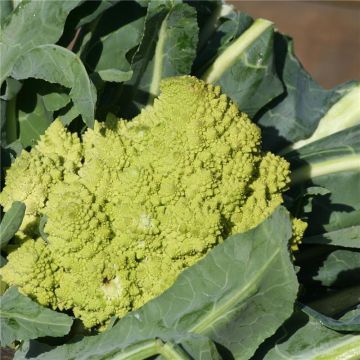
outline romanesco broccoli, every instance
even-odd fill
[[[60,310],[70,310],[89,327],[104,324],[113,314],[120,317],[158,295],[172,285],[179,273],[199,260],[212,248],[231,234],[246,231],[263,221],[282,201],[282,195],[289,182],[289,164],[281,157],[261,152],[261,136],[259,128],[223,94],[218,86],[212,86],[190,76],[165,79],[161,85],[161,93],[152,106],[145,109],[130,122],[124,120],[96,123],[94,129],[88,129],[81,139],[66,131],[58,119],[52,124],[35,147],[29,153],[24,151],[7,172],[6,186],[0,196],[0,201],[6,211],[16,199],[26,204],[26,216],[13,244],[9,248],[8,263],[0,272],[6,282],[15,285],[42,304]],[[40,237],[38,231],[39,220],[43,215],[48,219],[45,227],[46,239]],[[297,233],[296,242],[301,238],[301,229]]]

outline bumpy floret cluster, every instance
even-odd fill
[[[25,219],[15,241],[19,245],[8,255],[8,264],[0,270],[6,282],[15,285],[42,304],[59,309],[70,309],[89,327],[102,324],[113,315],[121,316],[139,307],[171,286],[179,273],[199,260],[212,248],[231,234],[246,231],[263,221],[282,201],[282,194],[289,181],[289,164],[283,159],[270,153],[261,153],[261,136],[259,128],[222,93],[219,87],[206,84],[195,78],[187,76],[168,79],[162,82],[162,93],[152,106],[144,110],[130,122],[122,120],[95,124],[95,128],[87,130],[82,139],[67,132],[58,120],[53,123],[31,153],[23,152],[7,173],[6,187],[0,196],[1,203],[7,210],[14,200],[23,201],[27,207]],[[42,239],[37,233],[39,218],[46,216],[46,239]]]

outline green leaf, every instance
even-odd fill
[[[119,320],[111,329],[100,335],[85,338],[77,343],[65,345],[42,355],[39,359],[59,360],[64,359],[101,359],[106,355],[114,359],[126,358],[127,350],[131,348],[135,360],[136,351],[140,351],[145,341],[151,341],[155,338],[182,344],[186,332],[203,335],[220,345],[236,359],[248,359],[263,340],[272,335],[276,330],[291,314],[298,287],[294,269],[288,252],[288,242],[291,235],[291,223],[287,211],[280,207],[266,220],[256,228],[245,233],[232,236],[216,247],[202,260],[179,275],[174,285],[157,298]]]
[[[152,102],[155,96],[159,95],[159,86],[161,79],[171,76],[189,74],[191,70],[192,63],[195,57],[198,38],[198,28],[195,9],[185,3],[179,3],[164,0],[160,1],[151,1],[148,6],[148,10],[145,22],[145,28],[141,43],[132,60],[131,66],[133,71],[133,78],[127,83],[133,87],[133,99],[139,108]]]
[[[306,237],[301,241],[305,244],[324,244],[336,246],[355,248],[360,248],[360,225],[352,226],[338,230],[333,231],[318,235]]]
[[[119,83],[127,81],[131,79],[133,72],[131,71],[125,71],[114,69],[107,69],[98,71],[100,77],[103,81],[114,82],[119,82]]]
[[[0,2],[0,23],[2,27],[3,25],[3,24],[6,18],[11,12],[13,9],[13,5],[11,0],[3,0],[1,1]]]
[[[315,319],[328,328],[333,330],[345,332],[360,332],[360,307],[349,312],[345,315],[339,320],[336,320],[321,314],[320,313],[305,305],[301,305],[301,310],[311,317],[311,318]]]
[[[290,38],[277,33],[275,37],[275,49],[277,71],[283,82],[286,92],[267,105],[262,111],[257,122],[263,129],[263,140],[265,149],[278,150],[286,145],[311,137],[320,123],[320,129],[326,129],[325,131],[321,130],[321,134],[316,134],[311,141],[319,139],[323,136],[328,135],[357,123],[355,119],[359,116],[355,103],[352,99],[358,97],[358,82],[351,82],[338,86],[331,90],[324,89],[316,83],[302,66],[294,54],[293,43]],[[348,109],[346,105],[350,101],[354,104]],[[335,119],[339,126],[331,126]],[[292,147],[287,147],[283,152],[289,151]],[[354,91],[353,95],[347,95]],[[300,141],[296,147],[300,147]]]
[[[127,359],[144,359],[156,355],[160,355],[155,359],[159,360],[161,359],[182,360],[190,360],[194,359],[205,360],[222,360],[213,342],[207,338],[207,337],[195,334],[189,334],[183,335],[177,334],[173,336],[173,340],[164,341],[159,338],[138,342],[132,346],[130,346],[117,353],[112,359],[116,360]]]
[[[113,82],[123,82],[129,80],[132,75],[131,67],[129,62],[126,57],[127,53],[133,48],[139,44],[143,32],[144,18],[140,18],[124,26],[109,34],[102,37],[93,44],[86,52],[85,63],[94,71],[98,73],[102,80]],[[97,59],[96,64],[93,64],[93,59]]]
[[[344,88],[340,98],[327,111],[325,115],[320,119],[316,129],[312,135],[307,139],[298,141],[290,146],[287,150],[295,150],[313,142],[333,134],[340,131],[360,124],[360,109],[359,105],[360,99],[360,83],[353,82],[348,84],[348,86]]]
[[[296,312],[290,320],[285,323],[277,334],[275,346],[263,357],[255,358],[256,359],[272,360],[287,359],[308,360],[345,359],[354,360],[360,358],[360,335],[342,334],[336,331],[329,329],[324,326],[317,320],[301,312]]]
[[[9,167],[21,153],[23,149],[23,147],[20,141],[18,140],[15,141],[8,145],[2,150],[9,155],[10,162],[8,164]]]
[[[61,36],[68,13],[77,6],[80,0],[76,0],[58,1],[60,0],[50,1],[45,0],[33,1],[26,0],[21,2],[6,20],[2,28],[0,47],[1,58],[0,85],[9,76],[18,58],[31,49],[39,45],[55,43]]]
[[[5,214],[0,225],[0,248],[3,249],[15,234],[18,230],[21,225],[23,218],[25,214],[25,204],[16,200]]]
[[[15,287],[10,287],[1,298],[1,308],[0,312],[1,322],[1,345],[4,346],[11,344],[14,340],[21,340],[23,341],[44,336],[50,336],[57,337],[66,335],[70,330],[73,321],[69,316],[47,309],[32,301],[27,297],[19,293]]]
[[[354,285],[358,283],[360,279],[360,252],[353,251],[347,250],[336,250],[329,255],[320,268],[317,275],[314,276],[314,280],[318,280],[325,286],[345,287],[349,285]]]
[[[203,290],[203,294],[208,295],[217,293],[215,303],[204,299],[210,310],[202,314],[197,311],[197,306],[193,304],[194,309],[189,315],[189,305],[184,304],[186,312],[177,323],[190,329],[190,331],[204,333],[214,341],[229,349],[236,359],[247,359],[264,339],[272,334],[275,330],[289,315],[292,311],[292,305],[297,293],[297,283],[293,267],[289,258],[287,247],[291,233],[288,216],[284,208],[279,208],[272,216],[253,230],[231,237],[225,241],[225,246],[217,248],[209,256],[213,257],[212,271],[206,272],[199,268],[192,278],[182,287],[193,285],[197,292]],[[197,279],[206,279],[211,283],[202,288]],[[176,295],[180,297],[183,289],[179,289]],[[256,320],[261,317],[261,323]]]
[[[55,347],[54,345],[50,345],[40,341],[34,340],[29,340],[21,342],[16,351],[14,356],[14,360],[23,360],[35,358],[43,352],[49,351]]]
[[[0,149],[1,157],[1,182],[3,185],[6,172],[6,171],[11,165],[22,150],[21,142],[17,141],[5,147],[1,147]]]
[[[337,291],[327,291],[321,296],[306,302],[311,308],[327,316],[336,317],[340,314],[349,309],[355,307],[359,304],[360,292],[360,285],[358,284],[344,288],[337,289]],[[315,289],[318,290],[319,288]]]
[[[208,337],[195,334],[189,334],[181,339],[181,347],[185,349],[185,351],[189,354],[191,359],[208,360],[221,360],[222,358],[219,353],[214,343]]]
[[[213,342],[206,337],[194,334],[187,334],[175,336],[178,341],[181,341],[181,345],[177,345],[175,341],[169,341],[165,342],[160,339],[154,339],[143,341],[127,348],[120,352],[117,352],[114,357],[111,356],[107,359],[137,359],[141,360],[150,356],[160,354],[164,354],[155,358],[158,359],[175,359],[182,360],[186,359],[211,360],[221,360],[221,359]],[[55,348],[54,347],[34,340],[30,340],[22,344],[16,352],[13,360],[38,359],[44,358],[40,355]],[[93,359],[103,359],[102,355],[99,354],[100,358],[96,355]],[[80,359],[88,359],[88,357],[83,357]]]
[[[305,213],[311,213],[313,204],[312,206],[313,201],[318,195],[323,196],[331,193],[330,192],[329,190],[319,186],[311,186],[307,188],[306,188],[303,194],[302,195],[302,199],[304,203],[303,208]]]
[[[87,24],[91,22],[104,12],[112,7],[116,4],[116,1],[112,0],[102,0],[99,4],[95,11],[94,11],[90,14],[89,15],[82,18],[77,26],[78,28]]]
[[[52,92],[45,95],[44,94],[42,98],[45,108],[49,111],[55,111],[59,110],[67,105],[71,100],[68,94],[57,92]]]
[[[81,114],[86,125],[92,128],[94,123],[94,116],[96,100],[96,91],[79,57],[67,49],[54,45],[41,45],[31,50],[19,57],[11,73],[14,78],[21,79],[32,77],[45,80],[53,83],[57,83],[71,89],[69,96],[70,96],[76,108]]]
[[[215,59],[202,76],[205,81],[220,85],[224,93],[231,97],[233,101],[237,103],[240,109],[253,117],[260,109],[274,98],[283,92],[283,87],[276,73],[274,63],[273,43],[274,33],[273,24],[269,21],[262,19],[258,19],[238,37],[234,39],[226,48],[220,47],[221,50]],[[242,17],[238,19],[241,21]]]
[[[43,97],[39,95],[36,95],[35,104],[33,105],[25,111],[19,109],[18,114],[19,120],[20,134],[19,138],[22,145],[25,148],[29,146],[33,146],[38,141],[40,137],[45,131],[51,123],[53,119],[52,113],[47,110],[44,103]],[[28,97],[22,100],[32,101],[31,100],[32,97]]]
[[[68,107],[63,108],[59,113],[58,115],[60,119],[64,126],[66,126],[70,124],[74,119],[80,115],[80,114],[76,107],[72,106],[70,108]]]
[[[224,4],[220,1],[215,1],[213,2],[197,2],[191,5],[196,7],[198,11],[198,15],[200,31],[199,38],[199,47],[200,51],[195,62],[195,68],[200,68],[194,72],[198,75],[201,75],[206,68],[214,59],[218,55],[228,47],[233,41],[244,33],[253,23],[253,19],[247,14],[243,12],[238,12],[233,9],[231,5]]]
[[[327,189],[319,186],[311,186],[313,187],[308,187],[305,191],[304,195],[306,196],[317,195],[326,195],[330,193],[331,192]]]
[[[8,284],[3,281],[1,275],[0,278],[0,295],[3,295],[8,287]],[[7,261],[4,257],[0,255],[0,268],[6,265]]]
[[[312,204],[312,212],[306,216],[309,226],[306,236],[313,236],[348,228],[352,226],[360,225],[360,193],[358,189],[360,181],[360,125],[352,127],[311,143],[295,151],[288,153],[286,157],[292,165],[293,171],[291,176],[292,180],[291,188],[293,192],[302,193],[304,186],[320,186],[329,190],[329,193],[314,197]]]
[[[199,41],[198,48],[201,52],[207,48],[209,48],[209,44],[212,38],[216,38],[218,34],[214,35],[218,27],[220,22],[222,22],[225,15],[226,9],[233,14],[236,14],[232,9],[231,5],[224,4],[221,0],[215,0],[213,1],[198,1],[188,2],[188,4],[195,8],[197,13],[197,20],[199,28]],[[209,60],[213,56],[199,56],[206,60],[205,61]]]
[[[295,184],[306,180],[328,175],[349,171],[360,171],[360,125],[358,125],[334,134],[314,142],[286,155],[286,158],[294,162],[294,172],[292,175],[292,180]],[[331,188],[324,187],[327,189],[331,192]],[[297,163],[304,166],[298,167]]]
[[[53,119],[53,112],[65,106],[70,101],[70,97],[65,93],[66,89],[58,85],[52,84],[42,80],[34,79],[28,79],[23,82],[21,90],[16,98],[16,121],[18,122],[19,134],[15,134],[17,135],[24,148],[33,146],[51,123]],[[12,80],[17,81],[13,79],[9,78],[6,81]]]

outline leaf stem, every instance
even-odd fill
[[[157,355],[162,355],[165,359],[170,360],[189,360],[191,359],[184,350],[181,349],[181,347],[171,342],[165,342],[160,339],[155,339],[146,341],[141,344],[131,348],[108,359],[109,360],[142,360],[149,357]]]
[[[291,174],[291,181],[292,185],[307,181],[312,178],[345,171],[360,170],[360,155],[356,154],[351,154],[349,155],[340,157],[337,159],[332,159],[311,164],[308,164],[297,169]]]
[[[358,360],[360,357],[360,336],[353,336],[339,344],[335,344],[328,348],[321,350],[319,354],[318,354],[310,359],[314,360],[328,360],[332,359],[351,360]]]
[[[301,148],[306,145],[346,129],[360,124],[360,106],[358,105],[360,100],[360,85],[358,85],[353,88],[330,108],[325,115],[321,118],[317,127],[313,134],[308,139],[300,140],[282,150],[279,155],[286,154],[294,150]]]
[[[264,19],[257,19],[244,33],[220,54],[209,68],[202,77],[203,80],[209,83],[213,83],[217,81],[227,69],[231,67],[233,64],[244,51],[260,36],[269,28],[272,27],[272,22]]]
[[[164,50],[166,41],[167,21],[170,14],[170,11],[163,21],[161,25],[159,33],[158,40],[155,51],[153,75],[149,90],[150,95],[148,101],[147,105],[151,105],[153,103],[154,99],[159,93],[160,83],[162,77],[164,57]]]

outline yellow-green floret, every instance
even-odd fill
[[[263,221],[282,201],[282,195],[289,182],[289,164],[281,157],[261,151],[261,136],[259,128],[217,88],[193,77],[187,76],[167,79],[161,83],[161,94],[154,103],[131,121],[120,120],[97,124],[83,135],[82,140],[66,131],[58,119],[51,125],[36,147],[29,153],[24,151],[7,173],[6,186],[0,197],[0,201],[6,211],[14,200],[23,201],[27,207],[25,220],[15,239],[20,245],[9,254],[7,264],[0,272],[6,282],[17,285],[21,290],[42,304],[54,308],[70,310],[89,327],[103,324],[113,315],[122,316],[160,294],[174,282],[179,273],[199,260],[212,248],[231,234],[246,231]],[[40,238],[37,229],[41,215],[47,218],[45,229],[46,239]],[[297,222],[293,229],[303,229]],[[298,231],[296,240],[300,239],[302,231]]]

